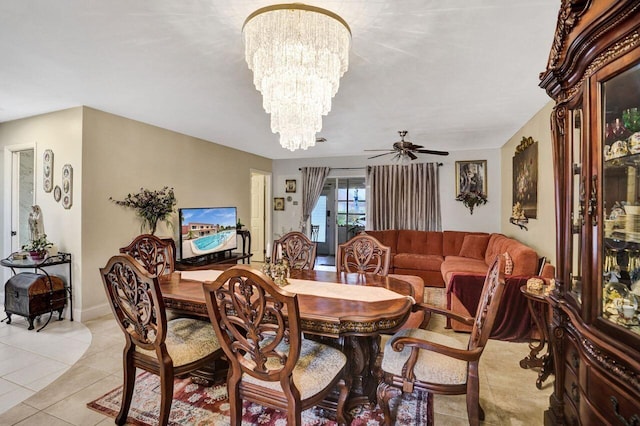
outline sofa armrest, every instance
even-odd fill
[[[543,267],[542,271],[541,276],[548,283],[549,280],[555,278],[555,267],[549,263],[546,263]]]

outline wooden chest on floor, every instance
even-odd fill
[[[29,330],[33,329],[33,320],[40,315],[57,310],[60,318],[66,303],[66,291],[64,283],[59,277],[28,272],[24,272],[15,275],[8,280],[5,285],[5,302],[4,306],[8,319],[8,323],[11,323],[11,315],[14,314],[26,317],[29,322]]]

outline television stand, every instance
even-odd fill
[[[250,263],[251,253],[251,237],[248,230],[238,230],[238,235],[242,237],[242,252],[232,252],[232,250],[227,250],[202,256],[196,258],[185,260],[176,261],[176,270],[195,270],[208,269],[210,265],[217,264],[234,264],[241,260],[244,263]]]

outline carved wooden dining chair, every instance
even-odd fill
[[[395,414],[390,411],[389,400],[406,392],[410,393],[416,390],[449,395],[466,394],[468,420],[471,425],[478,425],[480,420],[484,420],[484,413],[479,401],[479,361],[490,335],[506,283],[500,273],[500,265],[503,257],[498,255],[487,272],[480,303],[475,318],[464,317],[447,310],[423,304],[418,305],[423,309],[436,314],[440,314],[474,326],[467,345],[463,345],[456,338],[418,328],[401,330],[386,342],[382,361],[383,380],[379,385],[377,391],[378,402],[383,412],[386,426],[395,422]]]
[[[150,274],[158,276],[169,275],[175,270],[175,249],[173,241],[168,239],[162,239],[150,234],[143,234],[138,236],[127,246],[119,249],[120,253],[128,254],[141,263]]]
[[[121,407],[115,422],[120,425],[125,424],[133,395],[136,377],[136,368],[140,368],[160,376],[160,390],[161,396],[159,424],[167,425],[169,416],[173,394],[174,377],[186,374],[202,367],[212,365],[214,361],[224,355],[214,331],[209,322],[182,317],[168,322],[157,276],[151,274],[145,270],[140,263],[127,254],[112,257],[100,272],[109,303],[116,319],[125,336],[126,342],[123,353],[124,381]]]
[[[282,258],[287,260],[291,269],[313,269],[315,264],[317,244],[309,239],[306,235],[300,232],[293,231],[286,234],[279,239],[275,240],[272,251],[272,259],[276,260],[280,254]]]
[[[275,285],[264,273],[240,264],[222,273],[216,281],[203,284],[209,316],[222,347],[230,363],[227,383],[230,409],[231,425],[240,425],[242,420],[242,401],[246,400],[286,412],[288,425],[301,425],[301,411],[319,403],[337,386],[339,390],[337,409],[338,424],[346,424],[344,406],[349,390],[349,379],[344,370],[348,360],[340,350],[302,337],[297,296]]]
[[[338,246],[336,262],[338,272],[357,273],[368,273],[391,277],[403,280],[407,282],[412,286],[414,299],[419,303],[423,302],[424,292],[424,282],[421,277],[408,275],[389,274],[391,254],[391,248],[383,244],[373,236],[365,234],[361,234],[352,238],[348,241]],[[425,326],[429,318],[422,310],[411,313],[403,328]]]
[[[378,239],[366,234],[361,234],[352,238],[346,242],[338,246],[337,255],[337,267],[339,272],[360,273],[371,273],[385,276],[388,275],[391,256],[391,248],[382,244]]]

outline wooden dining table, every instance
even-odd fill
[[[403,296],[386,300],[366,300],[366,297],[356,300],[301,293],[297,294],[302,330],[306,335],[312,335],[324,342],[340,348],[346,355],[349,363],[348,368],[352,378],[351,390],[348,400],[348,407],[376,402],[376,391],[378,380],[373,369],[379,349],[379,334],[384,333],[392,333],[399,329],[412,311],[414,290],[410,284],[397,277],[388,277],[370,274],[347,273],[330,271],[300,270],[292,270],[290,279],[342,284],[362,287],[362,292],[366,292],[368,287],[381,287]],[[184,313],[208,318],[202,283],[206,274],[194,277],[188,273],[178,271],[160,281],[161,291],[166,308],[178,313]],[[226,269],[234,265],[212,265],[212,270]]]

